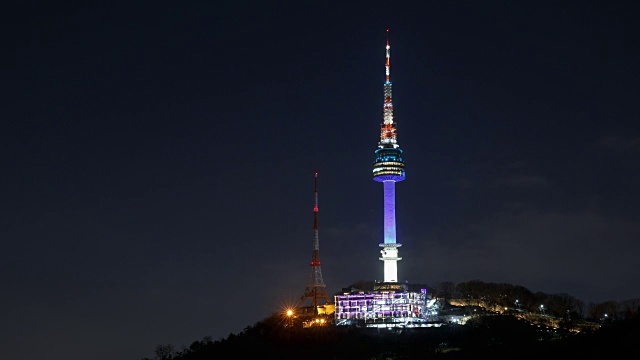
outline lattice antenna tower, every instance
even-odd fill
[[[380,260],[384,261],[384,283],[398,283],[397,268],[397,262],[402,259],[398,254],[398,248],[402,245],[396,241],[395,191],[395,183],[405,179],[405,164],[402,156],[403,152],[397,143],[396,128],[393,115],[392,92],[392,84],[390,78],[390,54],[389,31],[387,28],[384,94],[383,119],[378,147],[375,151],[375,160],[373,166],[373,181],[383,182],[384,196],[384,241],[378,245],[382,247]]]
[[[318,203],[318,174],[316,171],[315,175],[314,198],[314,208],[313,245],[312,260],[310,264],[311,269],[309,279],[304,294],[300,300],[300,304],[304,303],[307,299],[311,299],[315,313],[317,313],[318,306],[330,303],[330,299],[327,293],[325,284],[322,276],[319,249],[319,245],[318,214],[319,210]]]

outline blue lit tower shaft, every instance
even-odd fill
[[[397,261],[402,260],[398,255],[398,248],[402,245],[396,242],[395,190],[395,183],[405,179],[405,166],[401,150],[397,142],[395,124],[393,119],[392,86],[390,79],[390,44],[387,36],[386,51],[384,95],[383,120],[378,148],[375,152],[376,157],[373,166],[373,181],[383,182],[384,196],[384,241],[378,246],[382,247],[380,260],[384,261],[384,282],[398,282]]]
[[[305,290],[304,295],[300,298],[300,303],[302,303],[307,299],[311,299],[314,311],[316,314],[318,305],[326,304],[330,303],[329,297],[326,290],[326,286],[323,280],[321,269],[321,265],[319,252],[318,219],[318,174],[316,171],[315,175],[314,198],[314,208],[313,245],[312,260],[310,264],[311,270],[308,283]]]

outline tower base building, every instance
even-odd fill
[[[335,315],[335,325],[343,326],[389,328],[438,327],[442,325],[438,316],[439,302],[428,295],[426,289],[422,289],[418,292],[409,291],[406,284],[379,283],[374,285],[374,291],[351,290],[343,292],[343,295],[334,295]]]

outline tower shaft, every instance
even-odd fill
[[[405,166],[401,150],[397,142],[396,126],[393,118],[392,85],[390,78],[390,45],[387,31],[384,91],[383,120],[381,127],[380,139],[375,155],[376,155],[373,166],[373,181],[383,182],[384,197],[384,225],[383,242],[378,245],[382,247],[380,260],[384,261],[384,282],[398,282],[397,261],[402,260],[398,255],[398,248],[402,245],[396,241],[395,191],[395,183],[405,179]]]
[[[313,243],[312,260],[310,263],[311,269],[309,279],[304,294],[301,298],[300,302],[302,303],[309,299],[311,300],[315,312],[317,312],[317,307],[330,302],[323,279],[321,271],[321,265],[319,251],[319,245],[318,214],[319,210],[318,203],[318,173],[315,173],[314,200],[314,209]]]

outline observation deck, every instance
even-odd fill
[[[380,147],[375,151],[376,157],[373,166],[373,179],[378,182],[391,181],[397,182],[405,180],[405,166],[404,161],[402,158],[402,150],[398,147]]]

